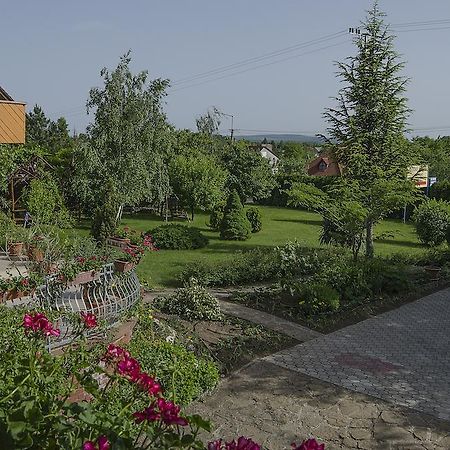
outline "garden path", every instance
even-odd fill
[[[13,275],[17,275],[26,273],[25,261],[18,260],[12,261],[4,252],[0,252],[0,277],[9,277],[8,272]]]
[[[448,352],[450,341],[450,288],[425,297],[417,301],[327,335],[321,336],[252,363],[222,382],[214,395],[195,405],[194,409],[219,425],[210,437],[246,435],[253,437],[268,449],[288,448],[289,442],[313,435],[328,444],[327,448],[394,449],[450,449],[450,358]]]

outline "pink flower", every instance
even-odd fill
[[[133,413],[136,422],[139,423],[146,421],[152,422],[153,421],[160,420],[168,425],[177,425],[184,426],[188,425],[188,420],[185,418],[180,416],[180,407],[171,402],[161,398],[159,398],[148,407],[142,411]]]
[[[102,358],[103,360],[108,361],[116,360],[121,359],[125,357],[129,357],[130,356],[128,352],[121,347],[114,344],[109,344],[105,353]]]
[[[92,441],[86,441],[83,445],[82,450],[110,450],[111,446],[106,436],[103,435],[98,438],[96,444]]]
[[[155,410],[155,404],[153,403],[148,407],[146,408],[142,411],[133,413],[136,423],[141,423],[145,421],[152,422],[160,419],[160,413]]]
[[[214,441],[208,442],[207,450],[261,450],[260,444],[255,443],[252,439],[242,436],[235,440],[228,442],[224,443],[221,439]]]
[[[252,439],[242,436],[240,437],[239,437],[237,442],[235,441],[234,440],[225,444],[225,450],[261,450],[261,446],[253,441]]]
[[[29,280],[26,278],[25,278],[21,280],[21,285],[24,287],[28,287],[29,285]]]
[[[56,337],[60,335],[60,330],[53,328],[53,326],[44,314],[40,313],[36,313],[32,314],[25,314],[23,318],[23,326],[25,329],[25,333],[27,334],[31,332],[43,334],[45,336],[56,336]]]
[[[98,325],[96,316],[94,314],[90,313],[81,312],[80,315],[85,327],[89,329],[97,327]]]
[[[161,393],[162,391],[161,385],[153,378],[147,374],[143,372],[138,375],[137,381],[137,384],[150,394],[150,395],[155,396]]]
[[[140,366],[137,360],[129,356],[125,356],[123,360],[119,361],[117,365],[117,369],[118,373],[132,381],[137,381],[141,373],[140,370]]]
[[[291,446],[293,450],[322,450],[326,449],[324,444],[319,444],[315,439],[311,438],[302,442],[301,444],[297,446],[297,444],[293,443],[292,442]]]

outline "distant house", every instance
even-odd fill
[[[337,163],[334,159],[327,155],[323,154],[318,156],[308,164],[308,174],[312,176],[341,176],[343,172],[343,166]],[[428,179],[428,166],[411,165],[408,169],[408,173],[407,177],[413,181],[417,187],[421,187],[422,188],[427,187]]]
[[[330,157],[326,155],[319,155],[313,160],[309,163],[307,171],[309,175],[314,176],[338,176],[342,175],[342,167]]]
[[[272,168],[272,171],[275,172],[277,171],[277,167],[279,160],[278,156],[274,153],[272,144],[265,143],[261,143],[259,144],[255,144],[250,147],[253,149],[259,152],[262,157],[268,160]]]
[[[16,102],[4,89],[0,87],[0,144],[20,144],[25,143],[25,103],[21,102]]]

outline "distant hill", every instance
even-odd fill
[[[298,134],[259,134],[257,135],[244,135],[236,136],[236,140],[246,140],[254,142],[260,142],[265,139],[269,142],[273,141],[276,142],[282,141],[297,142],[307,143],[314,144],[323,144],[323,141],[319,138],[315,136],[310,136]]]

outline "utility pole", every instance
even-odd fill
[[[232,118],[231,119],[230,137],[230,141],[231,143],[233,142],[234,128],[234,115],[230,114],[227,114],[222,112],[221,114],[224,116]]]

